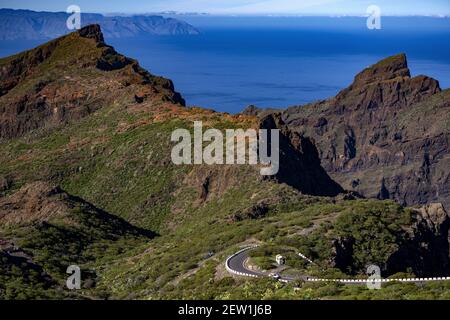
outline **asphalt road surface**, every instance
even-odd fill
[[[248,249],[242,250],[231,257],[227,261],[227,269],[230,269],[235,272],[245,274],[249,276],[262,277],[269,277],[270,273],[258,271],[251,270],[245,267],[245,261],[249,258],[248,253],[252,248],[246,248]],[[306,280],[307,276],[290,277],[284,276],[280,276],[279,281],[291,282],[297,279],[302,279]]]
[[[248,252],[256,247],[249,247],[241,250],[229,257],[226,261],[226,267],[229,272],[240,275],[250,277],[270,277],[272,273],[251,270],[245,267],[245,262],[249,257]],[[338,282],[346,284],[361,285],[373,282],[367,279],[320,279],[304,275],[299,275],[295,277],[289,276],[281,276],[277,279],[282,282],[292,282],[299,279],[310,282],[325,282],[327,281]],[[432,278],[417,278],[395,279],[378,279],[377,282],[383,283],[393,281],[406,282],[419,284],[421,283],[433,281],[449,281],[450,277],[434,277]]]

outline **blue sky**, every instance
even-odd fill
[[[84,12],[119,13],[141,13],[173,10],[183,12],[202,12],[218,14],[302,14],[325,15],[365,15],[368,5],[378,5],[384,15],[450,15],[450,0],[125,0],[49,0],[0,0],[0,7],[28,9],[44,11],[63,11],[71,4],[78,4]]]

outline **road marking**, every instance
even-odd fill
[[[450,277],[440,277],[422,278],[382,279],[345,279],[335,278],[331,279],[321,278],[317,278],[306,276],[306,282],[337,282],[345,284],[354,283],[359,283],[388,282],[421,282],[444,281],[449,281]],[[237,256],[246,251],[257,248],[259,245],[255,245],[247,247],[240,250],[227,258],[225,264],[226,269],[229,273],[241,276],[256,278],[269,275],[260,275],[242,272],[237,271],[232,269],[230,265],[230,261]],[[307,260],[308,262],[313,263],[310,259],[300,253],[298,253],[299,256]],[[281,278],[279,281],[285,283],[290,282],[290,280]],[[243,269],[247,270],[243,264]]]

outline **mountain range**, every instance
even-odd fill
[[[199,33],[197,29],[185,22],[176,19],[153,15],[117,16],[105,16],[100,14],[86,13],[81,13],[81,25],[84,26],[95,23],[101,25],[106,38],[115,38],[130,37],[148,35],[195,35]],[[0,9],[0,40],[16,40],[20,39],[35,40],[52,39],[71,32],[67,27],[66,23],[70,15],[64,12],[38,12],[26,10]]]
[[[306,106],[279,110],[264,110],[252,107],[241,114],[233,115],[187,106],[171,81],[154,75],[143,69],[136,60],[124,56],[106,43],[99,25],[89,25],[80,30],[48,42],[36,48],[0,60],[0,235],[0,299],[322,299],[339,298],[362,299],[449,299],[449,283],[442,282],[421,285],[392,283],[383,290],[368,290],[363,286],[344,286],[335,282],[315,283],[300,281],[285,285],[269,278],[248,279],[230,275],[225,266],[226,259],[241,248],[259,245],[247,262],[255,269],[272,270],[275,254],[283,253],[295,268],[289,271],[327,278],[366,277],[367,265],[378,265],[383,277],[441,277],[450,275],[450,218],[443,203],[447,200],[449,105],[448,90],[442,90],[436,80],[423,76],[411,78],[404,55],[393,56],[379,62],[358,74],[353,84],[333,98]],[[175,129],[184,128],[193,131],[193,122],[200,120],[209,128],[280,129],[280,170],[276,176],[263,177],[255,165],[174,165],[171,160],[171,134]],[[82,290],[70,290],[65,287],[69,265],[78,265],[82,271]],[[315,262],[307,265],[297,259],[299,251]]]
[[[400,54],[381,61],[358,74],[351,85],[332,98],[302,106],[291,107],[281,112],[281,117],[291,129],[314,140],[318,148],[322,165],[330,175],[346,189],[355,191],[366,197],[382,199],[392,199],[403,205],[413,205],[440,202],[449,208],[450,204],[450,106],[450,89],[442,90],[437,80],[423,75],[411,77],[405,54]],[[251,105],[243,114],[266,115],[277,110],[264,110]]]

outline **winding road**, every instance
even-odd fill
[[[260,271],[256,271],[248,269],[245,265],[249,257],[248,252],[252,249],[256,248],[256,245],[251,247],[247,247],[239,251],[228,258],[225,263],[227,271],[233,274],[243,276],[256,278],[261,277],[269,277],[270,273]],[[279,281],[284,282],[291,282],[296,280],[301,279],[308,281],[308,277],[304,276],[293,277],[283,276],[280,275]]]
[[[296,277],[280,276],[277,281],[286,283],[295,281],[296,280],[301,280],[309,282],[336,282],[346,284],[357,284],[380,283],[394,282],[415,283],[420,284],[420,283],[436,281],[450,281],[450,277],[415,278],[391,279],[329,279],[317,278],[304,275],[300,275]],[[247,277],[257,278],[262,277],[270,277],[270,273],[260,271],[256,271],[248,269],[245,264],[249,257],[248,254],[249,251],[256,248],[258,246],[251,246],[242,249],[226,259],[225,266],[228,272],[232,274]],[[305,257],[303,255],[299,254],[301,257]]]

